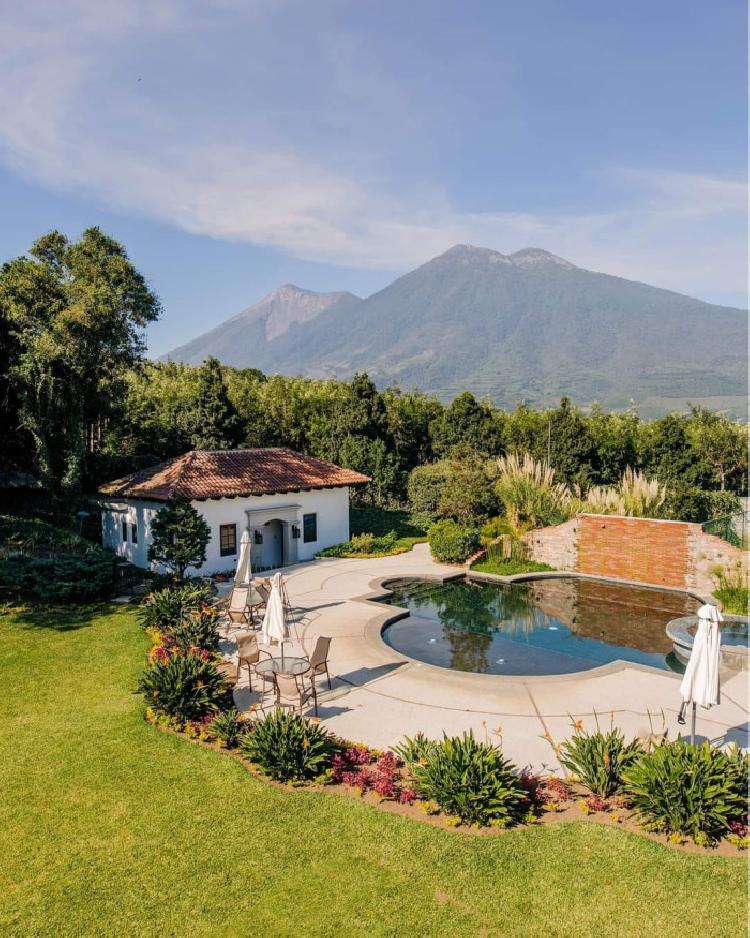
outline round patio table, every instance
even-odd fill
[[[280,674],[297,676],[303,673],[309,669],[310,665],[309,661],[305,658],[284,655],[279,657],[273,657],[261,659],[255,666],[255,672],[262,674]]]

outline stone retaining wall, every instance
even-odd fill
[[[713,572],[717,566],[727,570],[747,569],[747,553],[704,531],[699,524],[663,520],[604,515],[583,514],[563,524],[532,531],[524,538],[530,558],[545,563],[556,569],[627,580],[651,585],[693,590],[702,595],[709,595],[715,587]]]

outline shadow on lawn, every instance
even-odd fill
[[[28,629],[46,629],[61,632],[76,631],[83,628],[89,628],[96,619],[116,611],[111,605],[102,603],[72,606],[39,606],[27,607],[15,613],[17,619]]]

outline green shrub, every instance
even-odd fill
[[[748,616],[750,603],[749,604],[750,591],[748,587],[748,574],[741,568],[727,571],[719,567],[714,574],[717,586],[713,594],[721,603],[723,611],[729,614]]]
[[[414,523],[427,527],[439,519],[440,515],[440,504],[451,474],[451,465],[449,460],[443,460],[439,462],[417,466],[410,472],[407,487],[408,500],[412,510]]]
[[[95,549],[83,554],[62,554],[51,557],[41,557],[23,554],[13,554],[0,561],[0,598],[12,601],[24,601],[55,604],[66,604],[92,602],[108,598],[113,592],[116,557],[106,552]]]
[[[156,711],[182,722],[200,720],[211,712],[218,711],[228,698],[229,691],[213,660],[204,652],[186,654],[174,653],[153,660],[142,676],[137,689],[145,695],[148,704]]]
[[[505,759],[497,747],[476,741],[470,731],[459,737],[447,737],[427,748],[423,757],[412,766],[416,790],[421,796],[436,803],[443,812],[458,818],[463,824],[493,825],[503,826],[517,820],[525,801],[525,791],[511,763]]]
[[[386,534],[378,537],[371,533],[364,533],[354,536],[351,540],[320,551],[317,556],[326,557],[364,557],[395,553],[407,548],[397,548],[398,535],[396,531],[391,531]]]
[[[314,724],[303,717],[286,710],[278,709],[256,724],[251,732],[242,738],[240,745],[243,754],[262,769],[264,773],[273,779],[281,781],[300,781],[321,776],[330,765],[336,748],[334,739],[320,725]]]
[[[644,753],[625,775],[625,791],[638,815],[652,828],[695,839],[715,841],[726,833],[731,822],[745,820],[747,810],[747,786],[748,758],[740,755],[725,753],[706,742],[696,746],[682,739],[658,745],[651,753]]]
[[[17,548],[20,553],[33,555],[72,554],[87,554],[93,552],[104,553],[99,544],[80,536],[76,531],[39,518],[20,515],[0,514],[0,542],[13,550]]]
[[[593,794],[605,799],[614,795],[621,791],[623,783],[623,773],[634,764],[642,753],[642,747],[638,741],[634,740],[626,744],[622,733],[614,727],[607,733],[597,732],[589,733],[579,728],[571,738],[562,743],[558,755],[560,763],[590,789]]]
[[[211,724],[211,730],[223,745],[228,748],[232,748],[236,747],[247,728],[236,708],[231,708],[218,714]]]
[[[480,542],[485,546],[503,536],[516,537],[517,531],[506,517],[494,517],[485,522],[480,529]]]
[[[192,647],[208,651],[214,651],[218,649],[220,637],[218,627],[219,612],[213,607],[203,606],[188,613],[184,619],[169,627],[165,631],[185,653]]]
[[[425,760],[438,743],[428,738],[420,731],[416,733],[414,737],[406,737],[398,746],[394,747],[394,751],[399,758],[410,768],[419,762]]]
[[[428,539],[432,556],[438,561],[450,563],[462,563],[479,548],[479,536],[477,530],[469,527],[463,526],[451,520],[444,520],[432,525],[428,532]]]
[[[210,602],[212,595],[211,587],[206,584],[185,584],[152,591],[139,608],[139,620],[144,629],[151,628],[161,631],[166,631],[179,623],[190,614]]]

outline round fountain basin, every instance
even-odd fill
[[[750,619],[744,616],[723,614],[723,621],[720,625],[721,637],[721,651],[722,665],[730,669],[739,671],[750,669],[750,650],[748,640]],[[675,655],[682,664],[686,664],[690,657],[698,623],[698,617],[694,615],[673,619],[667,624],[666,633],[672,642]]]

